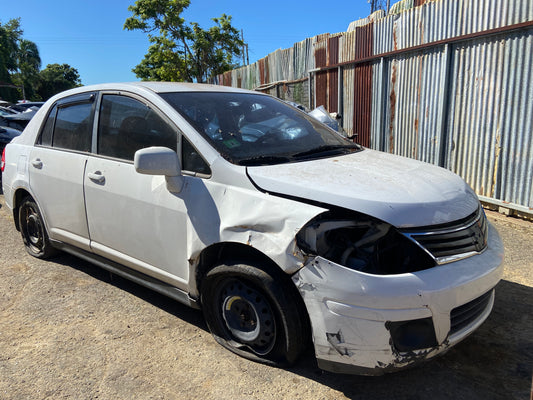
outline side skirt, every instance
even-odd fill
[[[166,283],[107,259],[70,245],[57,241],[51,240],[52,245],[58,249],[96,265],[114,274],[122,277],[142,286],[146,287],[157,292],[195,309],[200,309],[200,305],[197,300],[190,297],[188,293]]]

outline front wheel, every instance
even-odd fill
[[[235,264],[233,265],[219,265],[208,272],[201,286],[202,306],[207,324],[216,341],[233,352],[249,359],[277,366],[285,366],[294,363],[307,344],[306,320],[298,305],[299,301],[295,288],[290,287],[286,279],[281,274],[275,278],[261,269],[249,265]]]
[[[19,224],[22,237],[26,249],[29,254],[37,258],[45,259],[54,255],[58,252],[50,243],[41,214],[37,205],[31,197],[26,197],[22,202],[19,208]]]

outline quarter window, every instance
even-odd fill
[[[52,146],[52,141],[55,119],[57,110],[57,106],[54,106],[48,116],[45,124],[37,142],[39,144],[45,146]]]
[[[186,138],[182,136],[182,168],[183,170],[206,175],[210,175],[211,171],[208,165],[199,154]]]
[[[176,151],[177,147],[177,138],[175,130],[152,109],[141,102],[129,97],[118,95],[104,95],[101,103],[98,132],[98,154],[115,158],[133,160],[135,151],[146,147],[157,146],[167,147]]]

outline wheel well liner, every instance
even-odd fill
[[[20,227],[18,215],[19,211],[19,206],[23,200],[24,198],[29,197],[33,198],[29,192],[27,190],[23,189],[18,189],[15,193],[13,201],[13,217],[16,229],[20,232]]]
[[[286,275],[276,263],[263,253],[251,246],[233,242],[215,243],[204,249],[198,258],[198,262],[195,271],[196,289],[199,294],[202,281],[209,270],[223,263],[239,263],[252,264],[266,272],[273,273],[277,275]]]

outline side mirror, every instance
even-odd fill
[[[181,174],[180,161],[176,152],[166,147],[151,147],[141,149],[135,152],[134,159],[134,166],[137,173],[149,175],[164,175],[166,179],[167,187],[169,191],[177,193],[181,192],[183,185],[183,178]]]

